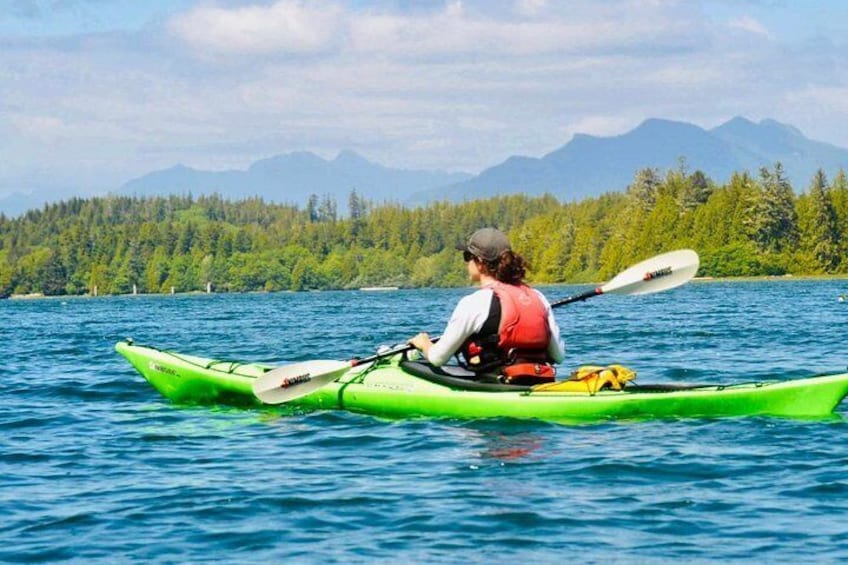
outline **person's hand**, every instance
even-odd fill
[[[425,354],[432,344],[428,334],[424,332],[422,332],[410,339],[408,343],[412,345],[417,349],[425,353]]]

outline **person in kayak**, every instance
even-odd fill
[[[562,362],[566,353],[556,321],[549,303],[542,293],[523,283],[527,267],[526,261],[512,250],[507,237],[495,228],[483,228],[473,233],[466,244],[457,246],[463,255],[471,281],[479,284],[481,288],[459,301],[440,340],[434,343],[427,333],[419,333],[408,342],[421,351],[432,365],[441,367],[456,353],[462,366],[476,373],[498,373],[504,382],[541,382],[553,380],[555,373],[552,363]]]

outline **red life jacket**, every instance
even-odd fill
[[[547,350],[550,337],[547,311],[539,295],[528,286],[524,285],[513,285],[497,282],[490,286],[500,300],[501,306],[501,317],[499,325],[499,338],[498,347],[505,351],[513,349],[521,351],[530,351]]]
[[[547,350],[550,339],[550,331],[547,311],[544,304],[536,292],[526,285],[512,285],[498,282],[488,285],[495,294],[489,316],[480,332],[470,337],[461,349],[467,367],[477,371],[484,371],[518,362],[535,361],[547,361]]]

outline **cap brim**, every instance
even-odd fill
[[[454,248],[458,251],[468,251],[467,245],[465,244],[456,244]]]

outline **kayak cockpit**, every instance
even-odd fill
[[[497,392],[527,392],[531,390],[532,386],[506,384],[500,381],[499,374],[475,373],[457,366],[447,366],[437,367],[427,362],[419,361],[404,360],[399,363],[400,368],[406,373],[433,383],[451,388],[472,391]]]

